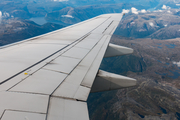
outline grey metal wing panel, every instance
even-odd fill
[[[0,48],[0,65],[2,66],[0,69],[2,75],[0,77],[0,95],[5,95],[6,97],[0,99],[0,111],[1,119],[5,120],[13,118],[18,120],[25,119],[31,119],[38,118],[36,119],[57,120],[59,119],[70,120],[76,119],[81,120],[88,120],[88,113],[86,101],[91,90],[92,85],[98,71],[99,67],[110,41],[111,36],[122,18],[122,14],[106,14],[91,19],[47,34],[39,36],[23,41],[6,46]],[[8,116],[12,114],[12,117]]]

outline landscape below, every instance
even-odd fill
[[[18,1],[10,0],[8,4],[7,1],[1,1],[0,3],[2,14],[0,18],[0,46],[23,40],[55,30],[59,29],[68,25],[74,24],[101,14],[107,13],[120,12],[124,9],[130,9],[134,7],[138,9],[135,13],[130,12],[124,16],[110,42],[116,44],[123,46],[129,47],[134,49],[134,53],[131,55],[109,58],[104,58],[100,69],[134,78],[138,80],[137,86],[113,91],[90,94],[88,101],[89,114],[91,120],[124,120],[128,119],[139,120],[148,120],[152,119],[161,120],[180,120],[180,80],[179,82],[180,74],[180,58],[179,54],[180,48],[180,10],[178,6],[170,0],[166,1],[166,8],[168,5],[171,9],[158,10],[164,5],[155,0],[153,2],[147,1],[144,5],[140,4],[143,0],[138,0],[136,5],[133,0],[128,3],[124,2],[120,3],[116,0],[111,4],[107,1],[102,5],[94,5],[82,6],[88,4],[88,2],[83,2],[82,4],[70,5],[66,2],[58,2],[54,3],[50,1],[44,2],[42,7],[41,1],[37,0],[26,2]],[[46,19],[47,23],[39,25],[29,19],[33,17],[42,17]],[[141,12],[140,9],[146,9],[146,12]],[[148,11],[151,7],[155,11]],[[73,0],[78,3],[80,2]]]

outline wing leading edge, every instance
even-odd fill
[[[2,66],[0,69],[1,74],[0,79],[0,95],[4,97],[0,97],[0,108],[1,120],[8,120],[12,119],[17,120],[22,120],[26,119],[29,120],[33,119],[44,120],[88,120],[89,118],[86,100],[90,92],[96,92],[117,89],[133,86],[136,84],[136,80],[131,78],[125,77],[99,70],[100,65],[103,57],[109,57],[123,55],[133,53],[132,49],[120,46],[109,44],[111,37],[119,23],[123,15],[124,14],[105,14],[71,26],[46,34],[6,46],[0,48],[0,65]]]

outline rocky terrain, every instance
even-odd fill
[[[173,38],[180,37],[180,26],[179,28],[180,22],[179,9],[172,9],[170,10],[159,10],[154,12],[150,12],[146,11],[146,13],[133,14],[131,13],[127,14],[122,20],[120,24],[116,33],[115,34],[127,37],[142,38],[162,39],[169,39]]]
[[[121,13],[122,11],[122,9],[131,9],[133,6],[139,9],[143,9],[146,7],[144,6],[138,5],[127,3],[122,3],[118,4],[114,4],[100,5],[92,5],[80,7],[68,7],[61,9],[61,10],[48,13],[45,18],[49,21],[59,21],[66,24],[74,24],[88,19],[102,14],[113,13]]]
[[[15,18],[10,18],[12,19],[3,19],[0,24],[0,45],[4,45],[8,44],[22,40],[33,37],[39,35],[56,30],[61,28],[65,26],[63,26],[51,23],[47,23],[41,26],[33,22],[28,20],[24,20]]]
[[[137,14],[130,12],[124,16],[116,31],[114,36],[112,38],[111,43],[113,43],[129,47],[134,49],[134,53],[130,55],[104,59],[101,65],[101,69],[118,74],[125,75],[137,79],[138,83],[135,87],[112,91],[90,94],[88,101],[89,114],[91,120],[168,120],[179,120],[180,118],[180,70],[180,58],[179,54],[180,48],[180,0],[128,0],[72,0],[61,2],[50,0],[7,0],[0,0],[0,15],[3,14],[0,17],[0,45],[4,45],[32,37],[64,27],[60,25],[49,23],[42,25],[38,25],[31,21],[24,19],[28,19],[32,17],[46,16],[46,19],[50,21],[57,21],[63,24],[68,25],[82,21],[104,13],[111,13],[120,12],[124,9],[130,9],[133,7],[137,8]],[[161,10],[163,5],[165,5],[166,10]],[[157,11],[148,11],[148,9],[152,9]],[[139,11],[142,9],[146,9],[143,11]]]
[[[65,7],[67,5],[60,2],[53,2],[49,0],[25,0],[27,1],[21,0],[1,0],[0,3],[0,11],[4,13],[4,12],[9,14],[10,16],[17,17],[25,19],[33,17],[45,16],[48,12],[53,12],[51,11],[59,10]]]
[[[150,120],[154,119],[159,120],[180,120],[180,84],[179,80],[180,76],[180,69],[175,62],[180,61],[179,50],[180,52],[180,39],[161,40],[153,39],[132,39],[114,36],[110,42],[133,48],[135,52],[131,55],[124,56],[112,58],[105,58],[102,63],[101,69],[119,74],[127,75],[127,76],[135,78],[139,81],[136,87],[128,88],[120,90],[108,92],[96,93],[92,93],[89,98],[88,102],[90,113],[91,120],[114,120],[118,119],[123,120]]]

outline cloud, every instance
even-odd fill
[[[155,10],[157,11],[152,11],[155,12],[164,12],[161,10]]]
[[[138,10],[136,8],[132,7],[131,10],[132,13],[137,14],[138,14]]]
[[[0,10],[0,17],[2,17],[2,12]]]
[[[128,10],[123,9],[122,13],[129,13],[130,10],[126,9]]]
[[[10,17],[10,14],[6,12],[4,12],[3,15],[3,17]]]
[[[144,8],[143,10],[142,8],[141,13],[146,13],[147,12]]]
[[[166,12],[171,13],[173,13],[169,10]]]
[[[143,9],[139,11],[137,11],[139,10],[134,7],[132,7],[131,10],[131,12],[135,14],[144,13],[151,12],[149,11],[145,11],[147,10]]]
[[[2,12],[0,10],[0,22],[1,24],[2,16]]]
[[[11,16],[10,15],[10,14],[6,12],[2,13],[2,11],[0,11],[0,24],[3,18],[13,17]]]
[[[168,6],[164,5],[163,4],[162,9],[167,9],[167,7]]]
[[[164,5],[163,4],[162,9],[166,10],[167,9],[171,9],[171,7]]]

